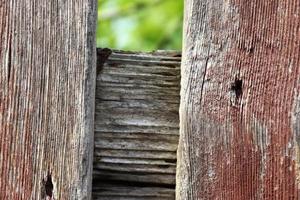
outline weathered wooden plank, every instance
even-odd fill
[[[257,0],[250,1],[242,0],[217,0],[213,1],[205,0],[186,0],[184,35],[185,35],[181,86],[180,131],[180,143],[178,153],[177,200],[217,199],[300,199],[299,170],[299,126],[300,122],[299,113],[300,79],[300,22],[299,18],[300,8],[300,2],[295,0],[282,1],[278,0],[265,1]]]
[[[141,198],[140,196],[136,197],[132,196],[133,197],[128,197],[127,195],[123,196],[114,196],[109,195],[105,196],[97,196],[93,199],[96,200],[140,200]],[[143,200],[157,200],[158,198],[158,197],[142,197]],[[159,198],[159,200],[169,200],[174,199],[174,197],[170,198],[160,197]]]
[[[122,66],[123,65],[117,65],[117,67],[115,66],[110,66],[110,69],[105,68],[104,67],[103,72],[107,72],[105,73],[115,75],[121,74],[124,76],[126,75],[131,77],[138,74],[139,79],[140,78],[148,78],[152,77],[152,79],[156,79],[160,80],[164,79],[165,80],[175,80],[176,82],[176,78],[180,76],[180,69],[178,68],[171,70],[167,67],[163,67],[159,66],[157,67],[153,66],[146,68],[143,66],[126,65]],[[112,69],[113,69],[114,74],[110,73]],[[179,89],[175,86],[174,87],[175,89]],[[105,82],[101,83],[104,84]]]
[[[179,79],[170,79],[164,80],[166,79],[160,79],[160,77],[146,76],[140,77],[142,76],[137,76],[125,74],[118,74],[110,73],[112,74],[106,73],[108,74],[102,74],[100,78],[99,77],[97,81],[99,85],[100,84],[99,81],[103,82],[104,84],[107,83],[113,83],[128,84],[145,85],[162,86],[160,87],[169,86],[176,86],[178,83]]]
[[[113,56],[112,56],[108,62],[109,64],[113,66],[117,64],[121,64],[126,63],[130,65],[145,66],[165,66],[174,67],[174,68],[179,66],[177,65],[181,63],[177,61],[168,61],[160,60],[136,59],[132,59],[117,58]]]
[[[179,95],[165,96],[160,95],[144,94],[136,95],[125,93],[126,92],[121,93],[108,91],[104,92],[101,91],[101,93],[96,93],[96,98],[98,98],[104,101],[113,101],[132,100],[137,100],[135,101],[141,100],[145,100],[149,101],[154,100],[157,102],[161,101],[162,102],[173,103],[177,103],[177,100],[175,99],[179,99]]]
[[[6,200],[29,199],[90,199],[92,170],[94,101],[96,57],[95,39],[96,1],[92,0],[67,1],[17,0],[0,0],[0,154],[0,199]]]
[[[127,138],[99,138],[97,137],[95,141],[95,147],[97,148],[110,149],[118,149],[139,150],[147,150],[160,151],[158,150],[165,151],[176,151],[177,149],[178,141],[174,140],[159,140],[155,139],[149,140],[150,141],[140,138],[135,139]]]
[[[138,164],[153,165],[166,166],[166,165],[170,166],[174,166],[177,164],[172,161],[171,162],[165,159],[154,159],[136,158],[125,158],[107,157],[102,157],[98,160],[104,163],[121,164]]]
[[[175,198],[175,194],[174,189],[169,188],[151,187],[143,187],[145,188],[130,186],[131,187],[118,186],[111,184],[99,184],[101,185],[97,185],[93,188],[97,190],[98,191],[94,193],[98,198],[101,197],[100,199],[120,199],[124,200],[128,199],[135,200],[140,199],[144,199],[148,200],[150,199],[155,200],[159,199],[160,200],[166,200],[164,199],[172,200]]]
[[[123,114],[118,114],[112,113],[112,115],[102,112],[98,113],[100,114],[96,114],[97,119],[99,119],[99,121],[97,121],[97,125],[121,125],[128,126],[133,125],[150,126],[157,126],[174,127],[178,127],[178,121],[176,122],[175,116],[170,115],[169,120],[167,115],[163,114],[161,114],[161,121],[159,118],[159,113],[154,113],[156,114],[150,113],[140,113],[136,114],[136,113],[132,114],[128,113]],[[149,115],[148,117],[144,117],[142,116],[147,116],[145,115]]]
[[[178,127],[157,126],[152,126],[132,125],[125,125],[127,126],[122,125],[114,124],[116,125],[111,124],[107,124],[104,126],[100,124],[100,126],[96,120],[95,129],[95,131],[98,132],[102,132],[121,133],[121,132],[128,133],[143,133],[156,134],[154,133],[163,134],[168,134],[179,135],[178,131]]]
[[[178,111],[179,107],[180,55],[176,52],[165,52],[141,53],[135,52],[113,51],[106,62],[101,62],[102,66],[97,79],[95,122],[95,144],[94,167],[94,182],[93,195],[94,199],[174,199],[175,194],[176,152],[178,144],[179,130],[179,118]],[[110,187],[97,187],[97,185],[111,183]],[[101,51],[99,55],[104,55]]]
[[[105,138],[115,138],[132,139],[151,140],[156,140],[169,141],[170,143],[175,142],[177,143],[178,141],[179,135],[165,134],[159,134],[155,133],[151,134],[147,133],[128,133],[124,132],[116,133],[118,132],[113,133],[107,132],[97,132],[96,135],[96,139]]]
[[[150,112],[152,111],[164,109],[165,111],[170,112],[176,113],[176,110],[178,113],[179,104],[177,103],[169,103],[161,101],[159,102],[146,101],[142,100],[137,101],[131,100],[124,100],[120,102],[116,101],[102,101],[98,99],[97,99],[95,105],[96,103],[96,112],[99,111],[112,111],[116,110],[118,111],[122,109],[121,113],[122,112],[124,112],[123,109],[130,109],[134,111],[136,110],[140,110],[144,112]]]
[[[175,174],[156,173],[134,172],[136,173],[131,172],[127,172],[108,170],[100,169],[102,170],[94,169],[94,183],[97,182],[110,182],[108,181],[123,182],[124,186],[131,185],[133,184],[137,186],[143,187],[143,185],[159,185],[162,189],[166,187],[173,186],[175,185]]]
[[[181,51],[167,50],[158,50],[151,52],[136,52],[134,53],[130,51],[118,50],[114,50],[114,54],[110,56],[110,59],[124,58],[126,59],[144,61],[142,60],[161,61],[176,61],[180,63],[181,61]],[[177,67],[178,67],[178,65],[174,66]]]
[[[151,160],[145,161],[144,160],[145,164],[139,164],[140,160],[138,159],[132,159],[131,158],[130,163],[112,163],[104,162],[103,159],[100,159],[95,161],[94,167],[96,167],[98,171],[99,170],[107,170],[119,172],[137,173],[138,172],[159,173],[163,176],[165,174],[173,174],[175,179],[175,172],[176,168],[174,164],[168,164],[168,166],[165,162],[161,161],[159,161],[163,164],[156,163],[158,164],[153,164]],[[101,164],[97,164],[98,161]],[[137,164],[134,163],[136,162]]]
[[[176,162],[176,152],[174,151],[155,151],[149,150],[151,151],[139,150],[119,150],[109,149],[105,149],[97,150],[96,148],[95,153],[95,158],[93,159],[96,159],[107,156],[115,157],[120,158],[140,158],[159,159],[172,160],[172,162]]]

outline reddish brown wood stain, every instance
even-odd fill
[[[15,97],[17,93],[22,94],[21,89],[16,84],[17,80],[15,67],[11,59],[11,53],[16,53],[12,47],[12,36],[11,20],[9,2],[5,1],[0,1],[0,44],[1,48],[0,53],[1,66],[0,75],[0,121],[0,183],[0,199],[31,199],[32,183],[32,173],[33,169],[31,159],[32,148],[31,147],[31,132],[29,123],[30,115],[19,113],[20,104],[23,104],[19,101],[27,101],[29,97],[21,99]],[[18,128],[22,127],[22,133],[17,134]],[[20,127],[20,121],[23,117],[23,125]],[[27,111],[31,111],[29,107]]]
[[[208,65],[205,74],[201,74],[199,79],[206,80],[203,87],[202,98],[198,124],[204,123],[199,131],[200,139],[195,136],[191,135],[193,141],[190,154],[196,173],[190,171],[191,183],[195,182],[195,195],[192,191],[188,199],[300,199],[300,183],[298,179],[298,144],[296,140],[297,133],[293,128],[292,117],[296,100],[300,94],[300,15],[300,2],[293,0],[282,1],[278,0],[263,1],[231,0],[230,2],[218,1],[207,3],[207,9],[212,9],[216,4],[218,9],[214,10],[207,17],[209,22],[210,38],[204,35],[204,39],[210,40],[210,46],[219,45],[223,48],[210,50]],[[242,80],[243,84],[241,97],[237,99],[232,90],[232,85],[235,80]],[[199,115],[194,113],[191,118],[192,124],[196,125],[195,117]],[[191,133],[196,134],[196,129],[191,128]],[[195,158],[194,154],[198,152],[200,156]],[[210,152],[206,158],[204,152]]]
[[[233,36],[234,44],[225,57],[225,62],[220,77],[213,73],[208,77],[227,83],[220,93],[208,94],[209,98],[205,98],[205,102],[209,102],[211,98],[217,99],[226,96],[229,90],[228,85],[237,77],[243,81],[243,96],[238,108],[228,104],[230,99],[224,99],[216,105],[219,116],[206,112],[207,116],[215,120],[219,118],[230,119],[232,125],[233,137],[228,158],[222,151],[216,152],[219,157],[215,160],[222,165],[216,164],[218,173],[216,183],[217,190],[222,198],[227,199],[298,199],[299,186],[296,182],[295,155],[294,148],[299,148],[293,142],[293,136],[291,128],[291,115],[295,97],[300,94],[297,84],[300,75],[299,66],[300,35],[299,28],[300,22],[298,17],[300,5],[294,5],[296,1],[258,1],[237,1],[231,3],[239,9],[240,19],[240,35]],[[270,142],[266,146],[265,152],[257,151],[252,139],[257,137],[251,128],[254,118],[266,127],[265,137],[269,138]],[[231,72],[238,72],[236,76]],[[289,148],[289,143],[294,147]],[[259,170],[265,168],[264,172]]]

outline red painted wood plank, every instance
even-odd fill
[[[185,50],[183,55],[181,113],[181,136],[179,150],[177,199],[299,199],[299,130],[300,118],[299,112],[300,98],[300,58],[299,54],[300,44],[300,22],[299,18],[300,8],[299,1],[291,0],[284,1],[274,0],[269,1],[223,0],[215,1],[187,1],[185,19]]]

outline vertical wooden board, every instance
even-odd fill
[[[95,76],[95,57],[96,53],[95,42],[96,0],[67,1],[19,0],[0,0],[0,154],[0,199],[90,199],[92,174],[93,130]]]
[[[177,182],[177,199],[187,200],[208,199],[299,199],[299,154],[300,116],[299,112],[300,98],[300,18],[300,2],[295,0],[282,1],[278,0],[263,1],[259,0],[248,1],[244,0],[185,0],[184,47],[182,69],[180,121],[180,141],[178,153]]]

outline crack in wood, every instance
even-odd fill
[[[12,59],[12,47],[11,36],[9,40],[8,53],[7,66],[7,70],[8,82],[10,81],[11,75],[11,71],[12,65],[11,67]]]

